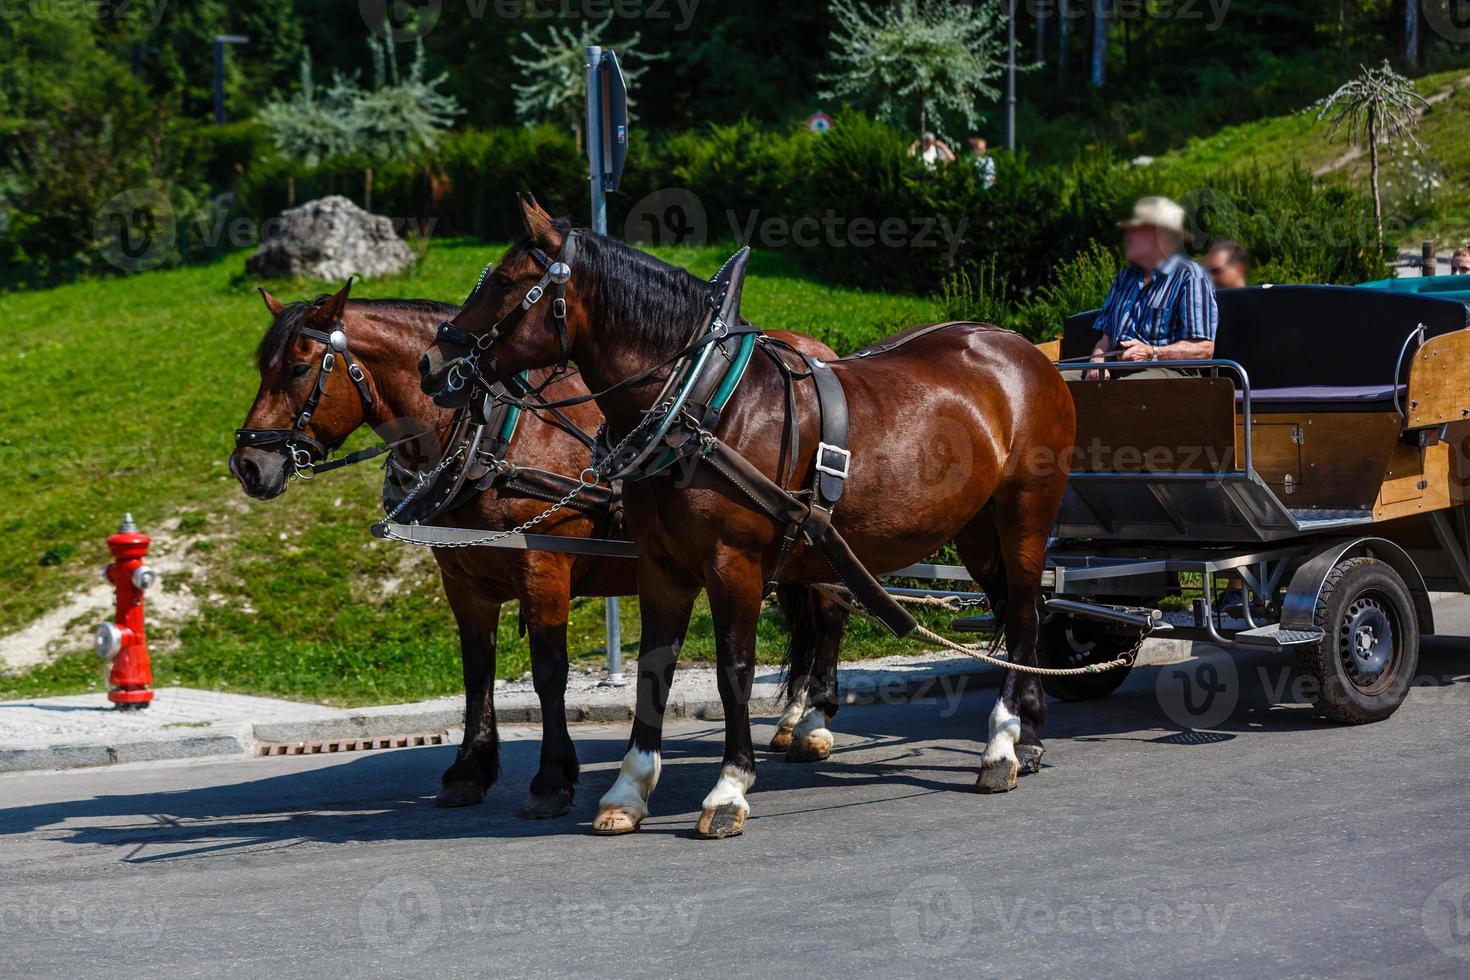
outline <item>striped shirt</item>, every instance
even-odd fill
[[[1094,325],[1095,330],[1109,335],[1118,347],[1127,339],[1136,339],[1155,347],[1168,345],[1184,340],[1214,340],[1219,317],[1213,284],[1201,267],[1181,254],[1174,254],[1155,270],[1146,286],[1143,271],[1130,264],[1117,275]]]

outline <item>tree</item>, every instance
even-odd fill
[[[1420,49],[1420,0],[1406,0],[1405,41],[1405,63],[1410,69],[1419,67]]]
[[[1104,86],[1106,79],[1106,59],[1108,44],[1109,16],[1109,7],[1108,0],[1094,0],[1094,20],[1091,57],[1090,82],[1092,87],[1100,89]]]
[[[849,99],[874,104],[879,119],[900,126],[910,125],[916,108],[918,129],[944,131],[943,112],[956,113],[972,131],[980,126],[979,100],[996,100],[1001,93],[989,83],[1003,73],[1006,61],[1005,4],[955,2],[951,0],[899,0],[890,7],[875,9],[857,6],[852,0],[830,0],[829,13],[836,24],[831,43],[833,70],[820,76],[826,87],[820,97]]]
[[[1394,71],[1386,59],[1378,69],[1362,68],[1362,73],[1319,102],[1317,120],[1329,122],[1329,140],[1343,132],[1350,143],[1361,146],[1366,144],[1370,158],[1370,174],[1375,220],[1381,246],[1384,238],[1380,182],[1379,146],[1403,143],[1422,153],[1425,149],[1416,136],[1421,113],[1430,103],[1416,93],[1410,80]]]
[[[554,117],[569,126],[575,134],[578,146],[582,147],[586,99],[586,47],[602,44],[601,36],[614,17],[610,14],[600,23],[584,23],[579,30],[552,25],[546,40],[539,42],[528,35],[524,38],[536,57],[524,58],[512,54],[512,61],[523,72],[523,80],[514,85],[516,117],[520,122],[531,123]],[[615,50],[629,91],[628,103],[630,111],[635,102],[631,94],[637,79],[645,73],[647,62],[662,60],[668,54],[646,55],[637,49],[642,34],[636,32],[622,43],[607,45]]]
[[[375,160],[397,160],[434,147],[461,110],[454,98],[438,90],[447,75],[424,80],[425,53],[421,39],[415,42],[415,57],[407,76],[400,76],[393,42],[370,35],[368,40],[373,62],[373,87],[361,89],[355,77],[334,73],[331,85],[320,93],[315,85],[308,53],[303,49],[301,67],[301,88],[289,99],[271,101],[258,115],[281,153],[313,168],[327,157],[359,154]],[[372,167],[364,168],[363,207],[371,209]]]

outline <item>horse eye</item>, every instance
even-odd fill
[[[310,367],[309,363],[297,363],[291,367],[291,374],[292,378],[299,378],[303,376],[309,371]]]

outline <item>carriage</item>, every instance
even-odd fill
[[[1197,375],[1119,381],[1131,368],[1111,363],[1109,380],[1089,379],[1094,313],[1076,315],[1066,323],[1058,353],[1078,414],[1077,450],[1044,575],[1048,609],[1044,649],[1055,667],[1110,661],[1151,632],[1208,642],[1227,649],[1288,653],[1315,683],[1306,686],[1320,711],[1337,721],[1366,722],[1388,717],[1402,701],[1415,676],[1420,635],[1435,633],[1432,593],[1470,593],[1470,525],[1466,505],[1470,468],[1470,339],[1465,302],[1435,294],[1327,286],[1291,286],[1222,291],[1215,359],[1178,364]],[[1122,683],[1127,670],[1116,670],[1049,681],[1050,693],[1076,701],[1106,695]]]

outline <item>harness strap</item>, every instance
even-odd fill
[[[689,438],[682,448],[692,454],[697,453],[771,518],[781,523],[798,526],[802,535],[817,549],[862,605],[897,638],[906,636],[918,627],[917,621],[891,597],[859,561],[831,522],[831,512],[821,507],[811,507],[776,484],[742,456],[717,438],[707,434]]]
[[[955,326],[975,326],[980,325],[970,321],[947,321],[914,328],[900,335],[892,341],[864,348],[847,356],[850,358],[861,359],[889,352],[928,335]]]
[[[850,468],[851,453],[847,448],[849,432],[848,406],[841,383],[829,365],[809,355],[802,355],[812,374],[818,398],[820,418],[821,439],[815,459],[814,490],[814,501],[830,511],[841,497]]]

